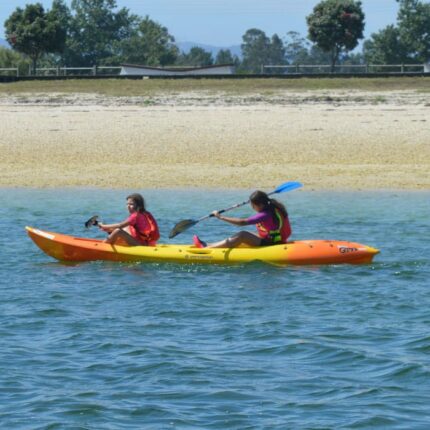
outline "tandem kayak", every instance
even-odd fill
[[[30,227],[26,227],[29,236],[42,251],[54,258],[61,261],[79,262],[100,260],[124,262],[160,262],[213,264],[233,264],[259,261],[279,265],[312,265],[335,264],[361,264],[370,263],[379,250],[362,244],[347,241],[325,240],[310,240],[296,241],[284,244],[261,247],[228,249],[224,248],[213,249],[203,248],[198,248],[192,245],[178,245],[160,244],[156,246],[122,246],[107,244],[100,240],[76,237],[42,230]]]

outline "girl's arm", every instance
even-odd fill
[[[234,225],[241,226],[249,225],[248,224],[247,219],[243,218],[240,218],[228,217],[220,215],[216,210],[213,214],[215,217],[223,221],[225,221]]]
[[[119,223],[113,224],[105,224],[99,223],[99,227],[104,231],[108,232],[112,232],[114,230],[119,228],[123,228],[127,227],[130,223],[126,220],[124,221]]]

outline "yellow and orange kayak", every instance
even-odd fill
[[[120,246],[107,244],[100,240],[76,237],[42,230],[30,227],[26,227],[28,234],[38,247],[51,257],[61,261],[72,261],[76,262],[102,260],[124,262],[158,262],[220,264],[233,264],[259,261],[279,265],[312,265],[335,264],[361,264],[370,263],[379,250],[362,244],[347,241],[325,240],[306,240],[264,247],[242,248],[229,249],[225,248],[214,249],[198,248],[192,245],[175,245],[161,244],[154,247],[142,246]]]

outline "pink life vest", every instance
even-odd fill
[[[274,244],[281,243],[286,243],[288,239],[291,234],[291,227],[288,216],[283,217],[279,210],[275,208],[275,214],[278,221],[278,228],[274,230],[269,230],[264,224],[264,222],[256,224],[257,229],[259,237],[263,239],[267,239],[271,240]]]

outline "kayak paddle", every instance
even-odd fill
[[[214,216],[212,213],[195,220],[189,219],[183,220],[179,222],[174,226],[169,235],[170,239],[185,231],[200,222],[204,220]],[[273,191],[266,195],[271,195],[294,190],[302,187],[303,185],[299,182],[290,181],[292,182],[286,182],[279,186]],[[248,200],[218,211],[220,214],[245,205],[251,201],[248,198]]]

